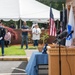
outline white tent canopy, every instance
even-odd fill
[[[24,21],[30,20],[31,21],[44,21],[45,19],[45,21],[49,20],[50,9],[51,8],[41,3],[34,0],[0,0],[0,19],[2,19],[6,21],[8,21],[12,19],[12,20],[16,21],[20,19],[22,19]],[[59,19],[60,17],[60,12],[58,10],[52,9],[53,11],[54,17],[55,19]]]
[[[16,21],[19,20],[20,16],[19,9],[19,1],[17,0],[0,0],[0,19],[2,19],[6,21],[9,21],[11,19]]]

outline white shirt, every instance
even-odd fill
[[[41,29],[39,28],[33,28],[32,31],[32,40],[40,40]]]

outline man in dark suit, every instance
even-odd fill
[[[2,52],[2,56],[4,56],[4,38],[6,31],[5,33],[5,28],[3,26],[1,20],[0,23],[0,43]]]

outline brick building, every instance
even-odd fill
[[[72,4],[73,7],[74,17],[75,19],[75,0],[66,0],[66,6],[68,14],[69,14],[69,11]]]

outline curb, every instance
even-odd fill
[[[0,61],[28,61],[28,58],[27,57],[23,58],[25,57],[0,57]]]
[[[29,61],[29,60],[31,56],[34,51],[38,51],[36,50],[26,50],[25,53],[26,51],[26,56],[0,56],[0,61]]]

